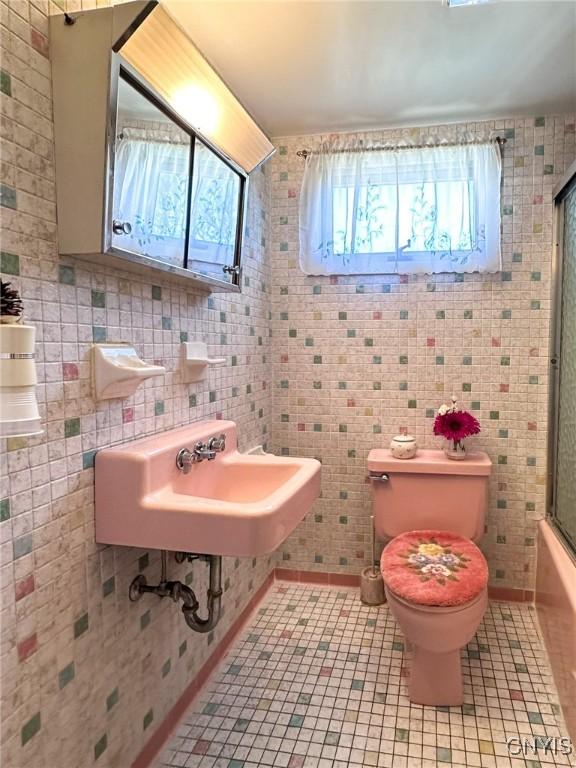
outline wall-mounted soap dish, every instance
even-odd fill
[[[128,343],[105,343],[93,345],[93,378],[95,397],[96,401],[114,398],[125,398],[133,394],[142,381],[151,377],[165,374],[165,367],[156,365],[149,365],[139,358],[133,346]]]
[[[205,379],[208,366],[213,365],[222,364],[226,362],[226,358],[208,358],[207,345],[203,342],[196,341],[194,342],[183,342],[181,346],[183,382],[197,382]]]

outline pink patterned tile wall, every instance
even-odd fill
[[[47,12],[62,10],[42,0],[1,3],[2,56],[0,82],[3,118],[1,202],[2,228],[1,274],[23,293],[26,320],[37,327],[38,393],[45,430],[43,437],[2,441],[0,496],[1,582],[2,761],[14,768],[75,768],[96,765],[128,767],[273,567],[272,559],[224,560],[224,615],[216,630],[205,636],[189,631],[174,603],[147,596],[133,605],[127,598],[128,585],[139,571],[154,583],[160,576],[159,552],[95,545],[93,515],[94,453],[101,448],[203,418],[223,417],[237,420],[242,449],[268,441],[270,412],[269,267],[265,258],[269,181],[267,168],[255,173],[250,186],[242,294],[205,294],[182,283],[176,286],[161,277],[104,269],[80,260],[60,259],[57,250]],[[95,403],[92,397],[89,354],[92,341],[130,340],[142,358],[166,365],[167,376],[148,381],[129,399]],[[227,365],[211,371],[205,383],[183,384],[179,370],[179,344],[185,339],[207,341],[211,355],[227,357]],[[169,577],[186,581],[203,600],[207,586],[205,564],[178,565],[170,558]]]
[[[496,274],[412,276],[306,277],[298,267],[298,202],[305,162],[295,152],[316,147],[322,137],[306,136],[276,140],[279,150],[272,162],[271,248],[272,252],[273,400],[272,448],[277,453],[316,456],[323,461],[322,499],[281,549],[279,564],[282,568],[357,573],[369,560],[371,498],[364,465],[369,448],[387,446],[391,437],[404,430],[414,434],[422,447],[441,447],[431,431],[436,408],[453,395],[481,421],[482,434],[470,442],[489,453],[494,464],[484,545],[494,586],[532,590],[534,581],[536,521],[545,515],[546,430],[550,304],[550,275],[553,211],[550,191],[575,156],[574,115],[515,119],[463,125],[383,131],[371,138],[423,140],[433,135],[449,138],[463,133],[486,136],[493,132],[508,138],[503,150],[502,225],[503,272]]]

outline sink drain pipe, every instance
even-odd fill
[[[221,581],[221,557],[212,555],[207,557],[209,564],[209,587],[207,591],[207,605],[208,613],[205,619],[198,615],[199,604],[193,591],[185,585],[181,585],[182,589],[181,598],[184,604],[182,610],[187,625],[196,632],[205,633],[210,631],[218,623],[221,613],[221,598],[222,594]]]
[[[148,585],[146,578],[143,574],[139,574],[132,582],[129,589],[129,599],[137,602],[145,593],[154,594],[161,598],[170,597],[176,602],[182,601],[182,611],[187,625],[196,632],[206,633],[212,630],[217,624],[221,616],[221,599],[222,595],[221,578],[221,556],[184,553],[177,553],[176,558],[177,562],[190,561],[198,559],[206,561],[209,566],[209,586],[207,592],[207,616],[203,619],[199,614],[199,602],[193,590],[188,586],[179,581],[167,581],[166,576],[167,553],[163,549],[161,553],[162,561],[161,579],[158,585]]]

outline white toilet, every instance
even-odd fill
[[[373,488],[374,523],[377,537],[387,543],[382,555],[381,566],[386,594],[390,608],[413,651],[409,687],[410,701],[427,705],[459,705],[463,703],[463,687],[459,652],[473,637],[487,607],[488,566],[476,543],[483,536],[491,461],[484,452],[471,453],[464,461],[449,460],[442,451],[422,450],[411,460],[395,459],[388,449],[373,449],[368,455],[368,468]]]

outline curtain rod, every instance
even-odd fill
[[[476,144],[494,142],[501,147],[507,142],[506,138],[498,136],[485,142],[483,141],[459,142],[450,142],[439,144],[420,144],[392,146],[357,147],[346,149],[347,148],[333,150],[333,154],[348,153],[355,153],[375,151],[391,151],[408,149],[431,148],[437,148],[472,145]],[[296,155],[305,159],[314,154],[321,154],[320,152],[303,149],[296,152]]]

